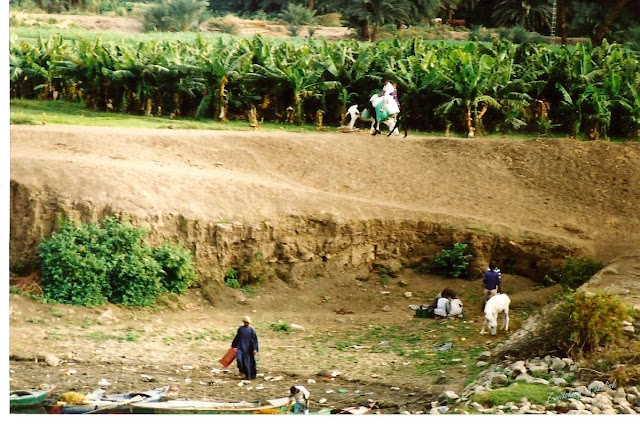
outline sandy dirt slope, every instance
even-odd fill
[[[11,178],[27,186],[75,200],[87,200],[96,205],[108,204],[136,215],[149,216],[165,212],[212,220],[246,220],[326,213],[340,219],[430,219],[471,224],[498,232],[527,232],[571,240],[604,261],[640,245],[640,145],[636,143],[579,142],[574,140],[468,139],[373,137],[367,134],[250,132],[129,129],[51,126],[11,126]]]
[[[639,145],[565,140],[390,138],[360,134],[153,130],[54,126],[11,126],[11,178],[34,191],[61,198],[84,201],[96,206],[107,204],[135,215],[153,216],[165,211],[211,221],[277,220],[288,215],[313,215],[322,212],[344,219],[438,219],[448,223],[469,224],[494,231],[551,236],[582,245],[603,261],[639,246],[640,154]],[[110,392],[140,390],[166,383],[180,388],[180,397],[236,400],[280,396],[292,382],[305,383],[310,378],[315,409],[323,396],[332,407],[375,399],[383,402],[381,412],[428,411],[433,395],[446,389],[461,391],[469,371],[462,363],[475,364],[474,350],[490,348],[507,335],[491,340],[478,336],[480,281],[448,280],[406,272],[384,284],[375,273],[363,281],[345,271],[328,271],[295,289],[279,280],[263,285],[256,294],[212,306],[195,289],[171,309],[132,309],[107,305],[92,309],[60,305],[45,305],[13,294],[10,303],[11,388],[34,386],[44,382],[57,383],[62,391],[92,392],[103,377],[111,382]],[[263,343],[259,364],[264,377],[240,387],[234,374],[213,371],[243,313],[252,314]],[[412,320],[407,305],[429,301],[444,285],[457,288],[468,303],[467,323]],[[505,275],[505,287],[513,299],[512,330],[517,330],[528,310],[548,302],[556,288],[538,290],[525,278]],[[436,384],[437,372],[420,373],[443,336],[455,340],[462,360],[445,366],[447,382]],[[399,336],[418,335],[421,343],[406,348],[424,351],[424,359],[376,350],[379,341],[393,335],[395,329]],[[269,325],[279,320],[301,324],[307,331],[288,335],[272,331]],[[373,325],[387,331],[385,337],[372,336],[353,348],[362,336],[370,335]],[[55,368],[43,362],[46,354],[54,354],[62,360]],[[341,377],[332,381],[326,373],[341,370]],[[155,382],[147,382],[141,374],[153,375]]]

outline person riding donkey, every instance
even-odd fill
[[[367,121],[372,121],[371,131],[373,135],[380,134],[379,126],[381,122],[387,125],[390,131],[389,135],[393,134],[395,135],[399,134],[396,124],[396,117],[399,112],[399,108],[397,100],[397,91],[391,82],[385,80],[382,90],[373,94],[368,100],[367,104],[363,106],[353,105],[348,109],[347,113],[352,118],[346,128],[352,129],[357,118]]]
[[[396,129],[396,119],[397,115],[400,111],[397,99],[397,90],[394,85],[389,80],[384,80],[382,89],[378,94],[374,94],[369,100],[375,114],[371,114],[374,124],[372,127],[372,134],[376,135],[381,133],[379,129],[380,122],[384,122],[390,129],[390,134],[400,134]]]

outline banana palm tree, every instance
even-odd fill
[[[239,80],[250,73],[252,69],[252,62],[254,54],[251,45],[245,40],[225,40],[221,38],[213,45],[204,45],[202,41],[199,51],[200,65],[202,72],[209,81],[209,85],[215,87],[215,91],[208,91],[197,108],[196,117],[203,116],[213,102],[215,106],[215,116],[223,121],[227,121],[227,116],[229,95],[226,89],[230,82]]]
[[[323,58],[319,55],[312,55],[308,45],[297,49],[290,47],[275,50],[275,54],[267,59],[264,64],[254,64],[255,76],[263,80],[279,86],[283,89],[292,93],[294,114],[294,122],[300,125],[303,121],[303,104],[305,100],[325,90],[338,88],[338,83],[334,81],[326,81],[323,77],[326,66],[323,62]]]
[[[490,56],[485,54],[477,58],[474,53],[457,49],[451,51],[449,55],[439,60],[439,88],[435,91],[449,99],[434,110],[434,114],[449,118],[462,112],[468,137],[474,137],[477,129],[474,124],[481,120],[489,105],[499,110],[500,106],[497,100],[485,93],[489,92],[491,77],[496,60]]]
[[[404,59],[398,60],[392,57],[389,58],[385,67],[385,75],[391,80],[397,83],[400,96],[400,103],[404,111],[410,111],[411,121],[422,124],[427,122],[425,115],[432,109],[428,107],[433,101],[432,90],[436,88],[439,76],[436,68],[439,64],[436,49],[418,52],[414,55],[409,56]]]

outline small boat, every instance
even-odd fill
[[[275,399],[255,401],[256,402],[227,402],[195,400],[173,400],[162,402],[137,402],[131,404],[133,414],[281,414],[283,411],[279,409],[287,406],[289,401],[288,397]]]
[[[45,389],[38,389],[18,390],[10,392],[10,408],[23,407],[27,407],[37,405],[42,403],[47,397],[51,395],[56,388],[56,386],[52,386]]]
[[[48,413],[52,414],[122,414],[131,413],[131,404],[137,402],[153,402],[158,401],[169,391],[169,386],[161,388],[156,388],[143,392],[137,392],[121,394],[100,395],[100,392],[94,392],[94,396],[87,399],[81,404],[61,404],[49,407]]]

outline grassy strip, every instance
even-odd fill
[[[166,116],[157,117],[153,116],[140,116],[116,112],[110,112],[98,111],[87,108],[84,104],[59,100],[44,100],[10,99],[10,124],[37,125],[45,124],[135,128],[166,129],[226,130],[243,131],[251,131],[247,121],[233,120],[222,122],[211,119],[198,119],[181,117],[172,120]],[[296,133],[332,133],[338,131],[337,127],[325,126],[323,132],[316,130],[314,125],[310,124],[296,125],[287,123],[265,122],[259,126],[259,131],[284,131]],[[540,136],[536,134],[515,133],[517,134],[501,134],[486,135],[475,139],[495,139],[528,140]],[[409,129],[409,136],[434,137],[443,137],[442,132],[420,132]],[[548,135],[544,138],[567,138],[566,134]],[[463,135],[451,133],[449,137],[456,138],[467,138]],[[610,142],[625,142],[620,138],[611,138]],[[359,124],[361,130],[367,130],[368,124]]]
[[[65,101],[50,101],[15,99],[10,101],[10,124],[19,124],[36,125],[47,124],[115,127],[138,128],[167,129],[233,130],[252,130],[246,121],[235,121],[221,122],[208,119],[197,119],[187,118],[171,119],[167,117],[139,116],[115,112],[105,112],[88,109],[81,103],[73,103]],[[313,125],[295,125],[284,123],[265,123],[258,128],[262,131],[280,131],[285,130],[300,133],[316,132]],[[335,127],[326,127],[326,131],[337,131]]]
[[[97,111],[87,108],[84,104],[58,100],[44,100],[10,99],[10,124],[35,125],[68,125],[161,129],[231,130],[238,131],[251,131],[247,121],[233,120],[222,122],[209,119],[180,118],[170,119],[166,116],[159,117],[151,116],[140,116],[116,112],[109,112]],[[259,131],[284,131],[296,133],[333,133],[337,131],[337,127],[325,126],[322,132],[315,129],[314,125],[310,124],[296,125],[287,123],[265,122],[258,127]],[[431,133],[410,131],[410,135],[417,136],[443,137],[441,133]],[[360,125],[361,130],[367,129],[367,125]],[[251,293],[251,288],[245,288],[244,291]]]

